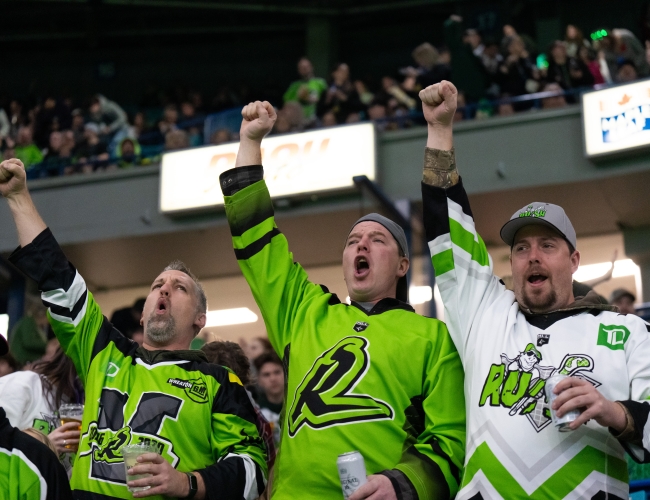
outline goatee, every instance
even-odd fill
[[[166,345],[175,337],[176,331],[175,321],[173,317],[170,317],[166,319],[159,319],[152,315],[147,322],[147,327],[145,336],[150,340],[153,345],[162,346]]]

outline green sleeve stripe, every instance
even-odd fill
[[[243,249],[263,237],[275,228],[275,222],[272,214],[270,217],[244,232],[241,236],[233,236],[233,245],[235,249]]]
[[[251,258],[258,253],[267,245],[271,242],[272,238],[282,233],[276,228],[274,228],[274,229],[268,232],[263,236],[243,249],[235,249],[235,255],[238,260],[247,260]]]
[[[273,206],[265,182],[262,180],[248,186],[231,196],[224,196],[226,212],[232,236],[240,236],[250,229],[273,215]]]
[[[475,241],[475,235],[464,228],[460,223],[450,217],[449,219],[451,242],[461,248],[471,255],[471,259],[477,262],[482,266],[488,266],[489,262],[487,250],[482,239],[477,234],[478,242]]]
[[[440,276],[445,273],[449,271],[454,269],[454,265],[453,250],[449,249],[442,252],[436,254],[432,256],[432,262],[435,272],[436,276]]]

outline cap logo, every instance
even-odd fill
[[[544,207],[539,207],[536,209],[533,208],[533,205],[529,205],[525,210],[519,213],[519,218],[526,217],[534,217],[541,218],[545,217],[546,213],[547,213]]]

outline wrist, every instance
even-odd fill
[[[619,435],[623,433],[627,430],[629,421],[627,412],[625,408],[620,402],[610,401],[611,411],[611,421],[609,426],[616,431]]]
[[[426,146],[429,148],[443,150],[447,151],[453,149],[453,130],[451,125],[446,126],[440,124],[434,125],[428,124],[428,137]]]

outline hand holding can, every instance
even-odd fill
[[[553,423],[557,427],[560,432],[567,432],[572,430],[569,425],[578,418],[581,412],[576,409],[567,412],[566,414],[559,418],[557,417],[556,412],[552,407],[553,402],[559,395],[552,392],[559,382],[569,377],[558,373],[550,377],[546,380],[545,387],[546,395]]]
[[[367,482],[365,463],[363,456],[357,450],[339,455],[337,462],[337,466],[342,488],[344,499],[348,499],[358,488]]]

